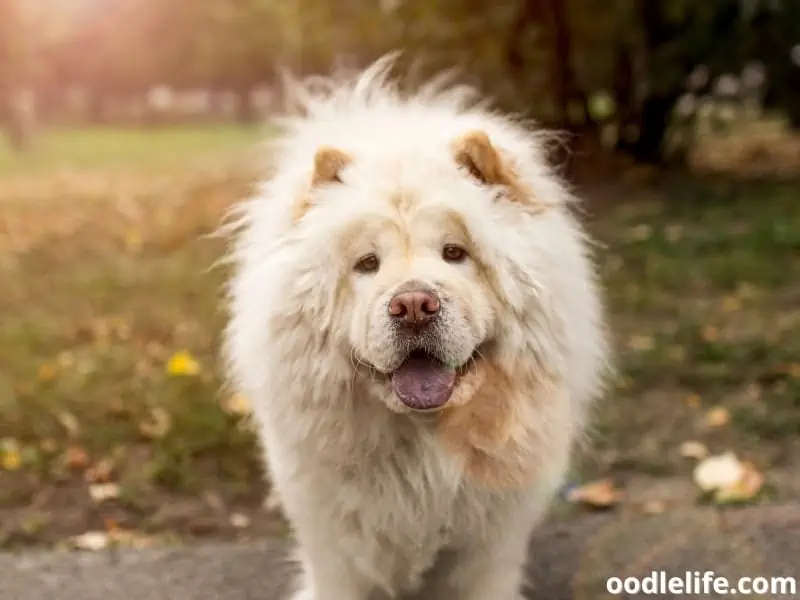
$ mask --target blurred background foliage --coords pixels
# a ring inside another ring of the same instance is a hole
[[[458,65],[505,107],[515,109],[548,124],[582,134],[580,139],[596,139],[648,162],[683,157],[691,137],[669,135],[677,106],[694,117],[708,98],[738,110],[745,104],[756,111],[777,111],[795,128],[800,127],[800,1],[788,0],[497,0],[491,4],[474,0],[348,0],[335,3],[314,0],[5,0],[0,3],[0,89],[3,93],[6,129],[15,145],[22,148],[32,133],[32,122],[73,121],[103,122],[132,120],[141,123],[181,119],[254,119],[278,106],[278,67],[306,74],[326,72],[336,65],[361,66],[390,49],[406,48],[408,58],[423,57],[426,70]]]
[[[570,481],[611,476],[626,488],[626,507],[639,506],[636,489],[644,490],[666,510],[695,501],[691,480],[696,461],[736,450],[748,478],[743,501],[797,498],[800,457],[800,139],[800,0],[175,0],[0,0],[0,280],[5,284],[0,299],[0,550],[35,545],[142,545],[209,536],[244,539],[287,531],[279,518],[261,508],[268,487],[252,427],[249,400],[226,388],[219,358],[227,267],[223,237],[211,236],[233,204],[249,194],[268,169],[259,143],[276,130],[262,125],[286,105],[279,73],[324,74],[337,67],[360,68],[389,50],[404,49],[401,63],[419,70],[411,79],[454,66],[503,107],[568,133],[554,157],[585,201],[587,226],[598,241],[598,267],[607,289],[619,371],[593,429],[591,449],[576,465]],[[615,499],[614,489],[588,484]]]

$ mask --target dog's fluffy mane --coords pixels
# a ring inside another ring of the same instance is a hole
[[[439,129],[449,124],[455,137],[473,125],[484,126],[489,124],[514,155],[529,155],[528,168],[535,165],[539,172],[529,173],[534,192],[541,201],[577,209],[581,206],[554,164],[548,161],[549,149],[563,143],[563,136],[557,132],[537,129],[534,120],[494,110],[492,100],[483,95],[477,87],[459,81],[459,70],[449,69],[427,78],[412,74],[423,69],[418,62],[406,78],[393,75],[401,53],[393,52],[382,57],[363,70],[339,68],[327,76],[315,75],[299,78],[288,71],[281,72],[284,112],[273,117],[272,124],[278,131],[267,143],[269,170],[288,176],[283,166],[309,164],[320,145],[350,147],[358,144],[358,131],[374,126],[380,129],[390,127],[402,133],[403,122],[416,122],[417,129],[426,122]],[[249,222],[250,204],[245,203],[231,210],[221,230],[223,234],[242,231]],[[257,196],[262,197],[276,185],[273,180],[264,181]],[[397,143],[392,138],[393,131],[387,131],[387,143]],[[303,155],[306,160],[298,160],[298,155]]]
[[[284,72],[282,79],[288,111],[273,121],[280,131],[268,141],[270,169],[275,175],[262,182],[254,198],[233,209],[222,232],[235,240],[225,261],[236,262],[252,255],[256,247],[261,253],[269,252],[267,241],[273,242],[289,233],[294,225],[290,208],[282,200],[299,194],[307,184],[316,151],[322,146],[360,149],[364,132],[363,147],[369,152],[376,152],[374,131],[385,131],[385,145],[399,145],[410,131],[413,136],[426,129],[440,138],[455,138],[472,129],[485,131],[497,146],[508,150],[509,157],[522,159],[518,174],[538,204],[562,212],[573,213],[581,204],[547,158],[548,148],[561,139],[557,133],[537,129],[534,121],[493,110],[491,102],[475,87],[458,82],[458,70],[449,70],[416,83],[393,76],[400,53],[390,53],[363,70],[340,69],[329,76],[313,76],[300,79]],[[581,405],[575,415],[584,425],[587,421],[584,412],[602,392],[611,370],[607,340],[601,339],[595,352],[607,362],[587,385],[586,403]],[[571,216],[566,220],[576,241],[589,251],[594,242],[577,226],[573,228]],[[225,352],[230,374],[236,371],[229,346]],[[530,284],[534,291],[539,283],[531,279]],[[277,204],[269,199],[281,199]]]

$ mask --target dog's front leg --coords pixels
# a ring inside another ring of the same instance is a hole
[[[470,547],[444,552],[428,576],[419,596],[419,600],[521,600],[527,549],[527,535],[512,533],[505,539]]]
[[[307,544],[302,548],[301,555],[302,572],[299,586],[290,600],[370,600],[374,586],[354,565],[351,557],[340,554],[333,548],[328,539],[327,544],[318,546]]]

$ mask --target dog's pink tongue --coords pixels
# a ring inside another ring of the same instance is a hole
[[[393,373],[391,381],[394,392],[405,405],[414,409],[421,410],[437,408],[443,406],[451,396],[455,385],[456,371],[435,360],[418,357],[412,357]]]

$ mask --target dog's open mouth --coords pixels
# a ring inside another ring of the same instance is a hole
[[[450,398],[454,390],[462,370],[455,366],[446,364],[435,357],[422,351],[414,351],[406,359],[390,376],[391,385],[395,394],[402,403],[413,410],[432,410],[444,406]]]

